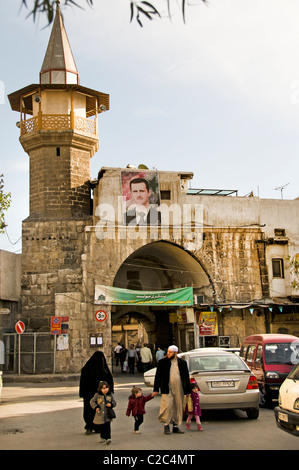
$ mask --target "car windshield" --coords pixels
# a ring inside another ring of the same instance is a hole
[[[287,378],[289,379],[298,380],[299,380],[299,363],[290,373]]]
[[[189,359],[189,366],[190,372],[204,370],[202,371],[225,370],[248,370],[248,368],[242,359],[238,356],[233,353],[228,353],[227,355],[221,354],[217,355],[197,356],[191,356]]]
[[[299,342],[294,341],[293,343],[271,343],[265,345],[265,362],[270,365],[273,364],[297,364],[299,360]]]

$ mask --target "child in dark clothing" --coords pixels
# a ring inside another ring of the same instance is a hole
[[[143,395],[141,388],[134,386],[132,389],[126,413],[127,416],[130,416],[131,411],[135,421],[134,426],[134,434],[140,434],[139,428],[143,421],[143,415],[146,413],[145,408],[145,403],[153,398],[157,395],[157,392],[153,392],[153,393],[146,396]]]

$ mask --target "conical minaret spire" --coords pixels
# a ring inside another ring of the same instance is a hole
[[[79,84],[79,76],[72,52],[63,21],[59,5],[59,1],[56,1],[56,13],[48,45],[40,73],[40,84]]]

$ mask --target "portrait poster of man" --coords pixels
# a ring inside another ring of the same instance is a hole
[[[123,204],[124,220],[124,224],[133,226],[140,225],[159,225],[161,222],[161,213],[159,209],[160,203],[160,193],[158,177],[158,172],[155,170],[142,170],[126,170],[121,172],[121,183]]]

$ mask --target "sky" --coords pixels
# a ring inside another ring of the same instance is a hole
[[[95,179],[101,167],[126,167],[129,163],[138,166],[141,162],[151,169],[194,172],[191,188],[224,189],[238,190],[238,196],[245,197],[252,191],[256,197],[271,199],[293,199],[299,197],[299,4],[298,0],[209,0],[206,5],[198,0],[189,0],[184,24],[179,9],[180,0],[173,0],[171,21],[166,16],[152,21],[143,21],[143,29],[135,22],[130,23],[129,0],[95,0],[91,9],[84,0],[76,0],[85,9],[61,6],[66,29],[79,74],[81,85],[110,95],[110,111],[99,115],[99,130],[100,148],[91,161],[91,179]],[[29,158],[19,142],[18,113],[11,110],[7,95],[28,85],[39,82],[39,73],[49,40],[51,29],[42,15],[35,24],[24,7],[20,9],[21,0],[0,0],[0,123],[1,127],[0,172],[4,174],[5,192],[11,192],[12,203],[4,218],[8,225],[5,234],[0,234],[0,249],[21,253],[22,221],[29,216]]]

